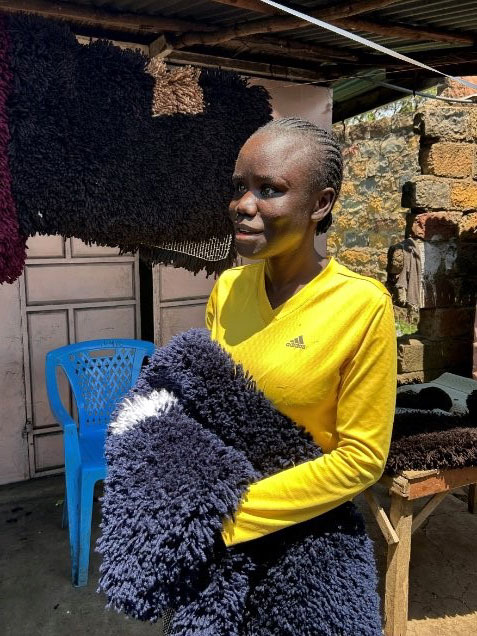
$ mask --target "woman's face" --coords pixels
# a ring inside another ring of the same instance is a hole
[[[272,137],[269,133],[264,132],[249,139],[241,149],[236,163],[233,177],[234,195],[229,207],[229,213],[234,224],[237,250],[242,256],[252,259],[270,258],[297,251],[306,243],[312,244],[316,225],[331,209],[335,192],[330,188],[318,192],[311,184],[312,154],[298,136],[286,135]]]

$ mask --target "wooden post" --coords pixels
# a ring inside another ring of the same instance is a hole
[[[473,514],[477,513],[477,484],[474,483],[469,485],[468,496],[468,511],[472,514]]]
[[[411,545],[413,502],[395,493],[391,493],[391,499],[390,520],[399,538],[399,543],[388,545],[388,551],[385,593],[385,627],[384,632],[385,636],[405,636],[407,628],[408,608],[409,568]]]

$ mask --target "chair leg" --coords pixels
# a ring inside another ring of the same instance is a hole
[[[80,521],[79,528],[79,553],[77,579],[74,584],[78,587],[87,586],[88,578],[91,530],[93,498],[95,480],[90,478],[86,472],[82,474],[81,488]]]
[[[68,517],[67,500],[67,496],[66,487],[62,506],[62,513],[61,528],[63,529],[67,527],[68,525]]]
[[[78,568],[79,544],[79,529],[80,507],[80,478],[79,471],[67,471],[66,478],[66,499],[65,499],[67,511],[68,527],[70,551],[72,584],[77,580]]]

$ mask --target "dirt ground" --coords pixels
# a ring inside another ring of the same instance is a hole
[[[89,585],[83,588],[73,588],[70,582],[68,538],[66,530],[61,529],[61,501],[63,497],[63,477],[48,477],[42,479],[0,488],[0,635],[5,636],[162,636],[161,624],[152,625],[126,619],[122,616],[104,609],[104,598],[95,592],[99,562],[98,555],[92,552]],[[463,492],[456,496],[450,495],[414,535],[412,547],[408,636],[469,636],[477,634],[477,515],[468,514]],[[370,534],[374,542],[382,586],[386,559],[385,544],[363,498],[358,498],[358,503],[367,520]],[[93,526],[93,540],[98,536],[99,510],[96,502]],[[381,489],[380,495],[385,502],[385,492]],[[356,633],[344,636],[361,636]]]

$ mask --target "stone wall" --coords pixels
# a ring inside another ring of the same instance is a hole
[[[402,381],[431,380],[447,370],[467,377],[472,374],[472,348],[477,282],[477,105],[436,105],[432,103],[415,116],[414,129],[420,141],[419,159],[422,173],[405,184],[403,190],[403,204],[411,209],[406,225],[406,235],[413,237],[419,245],[422,271],[422,287],[418,333],[400,338],[398,343],[399,359],[398,371]]]
[[[411,236],[419,253],[421,270],[419,306],[413,312],[409,306],[395,307],[398,330],[404,324],[410,334],[398,336],[398,365],[399,383],[430,381],[446,371],[468,376],[472,374],[472,349],[477,362],[477,345],[472,343],[474,338],[475,300],[477,285],[477,105],[443,105],[429,101],[418,114],[404,114],[343,128],[340,123],[333,128],[342,142],[345,160],[345,173],[342,193],[334,215],[334,222],[328,238],[329,253],[353,270],[390,283],[388,248]]]
[[[334,221],[328,236],[328,252],[354,271],[386,281],[387,254],[389,246],[398,241],[404,236],[406,225],[406,215],[409,210],[401,206],[402,186],[420,172],[419,160],[419,139],[413,129],[413,114],[401,114],[371,122],[365,122],[350,126],[334,125],[334,131],[342,144],[344,159],[344,179],[341,193],[333,213]]]

